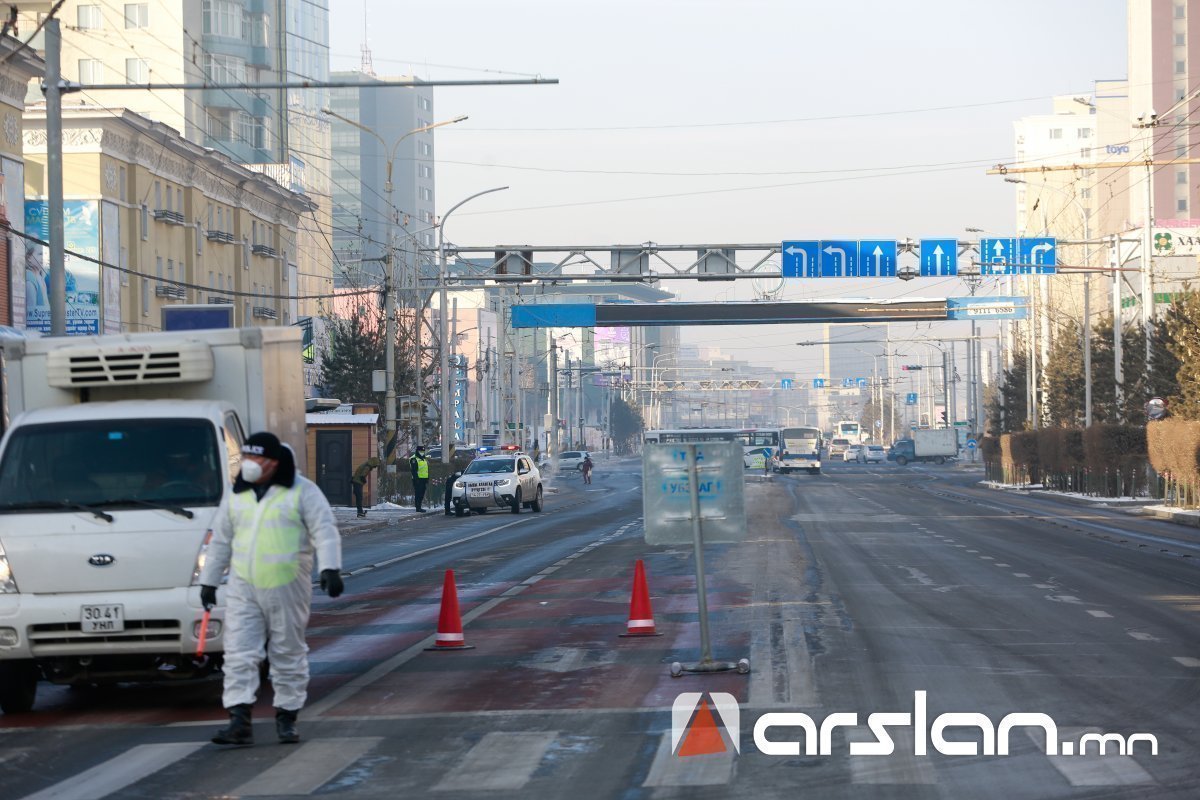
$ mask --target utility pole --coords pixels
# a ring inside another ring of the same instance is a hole
[[[49,233],[49,255],[51,334],[55,336],[66,335],[66,293],[64,208],[62,130],[61,34],[59,20],[52,16],[44,24],[46,74],[42,88],[46,101],[47,164]]]
[[[552,420],[547,432],[547,443],[548,453],[553,463],[557,463],[559,453],[558,418],[559,409],[558,360],[557,342],[553,329],[547,328],[550,344],[550,363],[549,378],[550,382],[549,401],[549,415]]]
[[[1150,132],[1154,128],[1148,128],[1148,134],[1146,165],[1146,216],[1142,233],[1141,287],[1142,325],[1145,342],[1145,365],[1144,374],[1149,375],[1152,350],[1151,326],[1154,318],[1153,270],[1153,233],[1152,226],[1154,217],[1152,153],[1151,149],[1153,138]]]
[[[1120,241],[1118,235],[1112,235],[1110,249],[1110,265],[1113,269],[1112,274],[1113,341],[1114,361],[1114,388],[1115,410],[1118,423],[1122,420],[1121,410],[1123,402],[1123,370],[1122,299],[1121,278],[1119,270],[1121,261],[1120,248]]]

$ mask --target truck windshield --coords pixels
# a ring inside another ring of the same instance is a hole
[[[95,509],[200,506],[213,506],[221,503],[225,475],[212,422],[191,418],[146,419],[93,420],[65,423],[27,425],[13,430],[0,464],[0,513],[60,510],[74,503]]]

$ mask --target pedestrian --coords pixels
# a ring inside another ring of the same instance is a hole
[[[414,455],[410,459],[410,468],[414,490],[414,505],[417,512],[425,513],[426,509],[422,507],[429,477],[429,463],[426,459],[423,445],[417,445]]]
[[[299,742],[295,719],[306,701],[309,672],[305,634],[312,596],[311,577],[314,555],[319,566],[320,586],[332,599],[342,594],[340,539],[331,507],[316,484],[297,474],[294,455],[274,434],[262,432],[250,436],[242,448],[242,464],[230,501],[220,519],[219,528],[208,549],[200,580],[200,601],[206,610],[217,604],[217,588],[227,568],[230,574],[223,599],[226,605],[222,703],[230,715],[229,725],[217,731],[211,740],[218,744],[253,745],[251,714],[260,683],[260,664],[267,657],[273,689],[277,738],[283,743]]]
[[[582,462],[581,467],[585,484],[592,484],[591,476],[594,465],[589,455],[585,455],[584,461]]]
[[[452,512],[452,499],[454,483],[462,475],[462,471],[456,471],[446,479],[444,489],[444,515],[449,516]]]
[[[377,457],[371,457],[357,467],[352,477],[352,488],[357,509],[357,517],[362,518],[366,516],[366,512],[363,507],[363,497],[365,484],[371,471],[381,466],[381,460]]]

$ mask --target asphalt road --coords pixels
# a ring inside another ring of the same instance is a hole
[[[310,633],[313,680],[299,747],[273,743],[269,694],[259,705],[258,746],[229,750],[206,743],[221,714],[217,685],[125,686],[87,691],[48,689],[32,714],[0,717],[0,787],[11,798],[396,797],[408,794],[596,797],[1193,798],[1200,795],[1198,736],[1200,537],[1190,529],[1101,509],[978,488],[979,474],[949,468],[833,465],[822,475],[747,479],[747,541],[706,547],[713,649],[717,659],[750,658],[752,672],[670,678],[669,664],[700,657],[691,548],[644,545],[638,463],[602,463],[591,487],[566,477],[541,514],[492,513],[461,519],[430,515],[346,536],[347,595],[315,601]],[[685,757],[672,754],[672,705],[681,692],[726,692],[740,703],[740,750]],[[1128,755],[1095,755],[1047,755],[1039,726],[984,733],[1015,713],[1047,715],[1060,750],[1090,733],[1153,734],[1158,753],[1139,740]],[[455,569],[470,651],[425,652],[436,624],[443,569]],[[624,639],[634,560],[645,559],[660,638]],[[755,741],[755,725],[769,713],[805,714],[829,736],[810,756],[798,716],[765,732],[772,742],[794,741],[797,755],[768,755]],[[892,755],[851,755],[849,747],[875,741],[866,717],[877,712],[917,715],[923,707],[925,726],[891,718]],[[950,720],[941,737],[977,754],[943,755],[934,720],[946,712],[977,715]]]

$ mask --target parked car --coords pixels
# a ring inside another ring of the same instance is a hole
[[[865,446],[858,444],[849,444],[842,453],[842,462],[858,462],[860,459],[860,454]]]
[[[871,445],[863,445],[858,452],[858,459],[859,463],[881,463],[887,460],[887,453],[883,445],[873,444]]]
[[[584,459],[590,457],[589,451],[574,451],[566,451],[560,454],[558,461],[560,470],[582,470],[582,466]]]
[[[452,504],[457,516],[464,516],[469,510],[483,513],[493,508],[509,508],[514,515],[527,507],[538,513],[543,509],[543,489],[540,471],[529,456],[521,452],[506,451],[487,455],[474,459],[454,484],[452,490]]]

